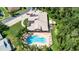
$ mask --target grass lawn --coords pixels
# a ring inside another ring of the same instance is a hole
[[[60,48],[58,41],[57,42],[57,37],[56,37],[58,33],[58,30],[55,25],[54,31],[53,29],[52,33],[53,45],[50,47],[54,50],[52,51],[59,51],[59,46]]]
[[[9,38],[14,46],[18,49],[16,50],[22,50],[23,46],[22,48],[22,43],[16,36],[20,30],[24,28],[23,26],[22,28],[21,22],[20,22],[16,24],[11,27],[10,28],[9,30],[5,32],[7,34],[7,38]],[[24,21],[24,22],[25,23],[27,20]]]

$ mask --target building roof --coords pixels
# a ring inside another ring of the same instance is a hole
[[[49,31],[49,26],[48,26],[49,24],[48,24],[47,13],[46,12],[40,12],[38,13],[38,16],[36,16],[36,19],[34,15],[33,17],[29,17],[28,20],[30,22],[31,20],[35,22],[30,24],[30,26],[27,27],[28,31]],[[37,13],[37,12],[36,12]],[[38,18],[37,18],[38,17]],[[35,19],[35,20],[34,20]]]
[[[9,39],[5,38],[1,40],[0,41],[0,51],[8,51],[12,50],[11,45],[8,40]]]
[[[48,25],[47,13],[45,12],[41,13],[40,12],[39,17],[40,25],[42,29],[42,31],[48,31],[49,30]]]

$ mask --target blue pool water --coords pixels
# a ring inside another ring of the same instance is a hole
[[[37,37],[39,36],[31,35],[33,36],[29,36],[26,40],[27,43],[29,44],[37,42],[41,43],[45,43],[46,41],[46,39],[42,37]]]

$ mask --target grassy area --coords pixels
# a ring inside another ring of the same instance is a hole
[[[16,50],[22,50],[23,47],[21,46],[23,46],[21,40],[17,38],[19,37],[16,37],[16,36],[20,30],[24,28],[23,26],[22,28],[21,22],[20,22],[16,24],[11,27],[10,28],[9,30],[4,33],[7,34],[7,38],[9,38],[14,46],[18,49]],[[24,23],[26,23],[27,20],[26,19]]]
[[[18,32],[19,31],[21,31],[19,30],[24,28],[21,26],[21,22],[20,22],[11,27],[9,31],[14,35],[15,35],[15,37]]]
[[[54,50],[52,51],[58,51],[60,46],[59,45],[57,39],[57,37],[56,37],[58,33],[58,30],[55,25],[53,32],[52,30],[52,32],[53,44],[51,48]]]

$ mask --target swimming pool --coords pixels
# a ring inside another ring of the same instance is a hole
[[[45,38],[34,35],[30,36],[26,39],[26,41],[28,44],[37,43],[46,43],[46,39]]]

